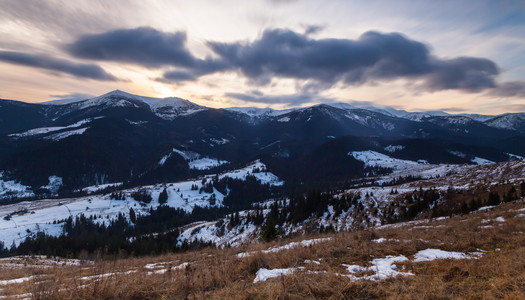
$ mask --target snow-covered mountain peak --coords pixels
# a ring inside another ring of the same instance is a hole
[[[103,95],[79,102],[71,104],[72,109],[83,109],[95,107],[100,107],[104,108],[111,107],[122,107],[145,108],[149,109],[158,116],[165,119],[172,119],[178,116],[190,114],[205,109],[205,107],[200,106],[187,100],[175,97],[159,98],[140,96],[121,91],[122,90],[115,90]]]
[[[75,109],[84,109],[92,107],[144,107],[145,97],[138,96],[131,94],[119,90],[115,90],[108,93],[89,99],[80,102],[72,103],[71,107]]]

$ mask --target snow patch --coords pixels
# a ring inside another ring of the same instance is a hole
[[[304,240],[300,242],[292,242],[288,244],[282,246],[269,248],[270,249],[259,251],[262,253],[274,253],[279,252],[285,250],[287,250],[301,246],[304,247],[308,247],[315,244],[329,241],[332,239],[330,238],[317,238],[319,239]],[[251,256],[257,253],[258,252],[242,252],[244,253],[239,253],[238,252],[237,257],[242,258]]]
[[[281,276],[290,274],[296,271],[299,268],[294,268],[274,269],[270,269],[262,268],[257,271],[256,276],[253,282],[254,283],[260,282],[264,282],[269,279],[271,278],[275,278]]]
[[[45,138],[43,139],[56,141],[61,140],[74,135],[82,135],[86,130],[90,128],[91,127],[88,127],[84,128],[73,130],[57,133],[49,136],[43,137]]]
[[[451,150],[448,151],[448,152],[454,155],[462,158],[466,158],[467,155],[459,151]]]
[[[510,161],[511,160],[516,160],[523,159],[524,157],[517,155],[509,153],[505,153],[508,155]]]
[[[103,190],[110,187],[118,187],[122,185],[123,183],[121,182],[117,182],[119,183],[112,183],[89,186],[84,188],[82,188],[82,191],[87,193],[90,194]]]
[[[230,142],[230,140],[225,138],[215,139],[217,138],[210,138],[210,142],[214,143],[218,145],[222,145]]]
[[[225,164],[229,163],[228,161],[215,159],[213,158],[204,157],[194,160],[193,160],[188,163],[190,169],[203,170],[207,170]]]
[[[485,206],[480,208],[477,210],[480,211],[491,209],[497,206]]]
[[[277,120],[279,122],[289,122],[290,120],[290,118],[288,117],[284,117]]]
[[[388,256],[384,258],[375,259],[371,261],[372,266],[368,267],[365,267],[357,265],[349,265],[343,264],[347,269],[349,273],[354,274],[358,272],[373,272],[373,275],[367,275],[359,277],[352,275],[347,276],[353,281],[362,280],[362,279],[369,280],[381,280],[392,277],[403,276],[413,276],[414,274],[410,272],[400,272],[395,264],[397,262],[405,262],[409,259],[403,255],[398,256]]]
[[[43,186],[41,186],[41,188],[49,190],[52,194],[57,194],[58,192],[58,191],[63,184],[63,182],[62,177],[58,177],[58,176],[53,175],[48,177],[49,182],[47,185]]]
[[[149,121],[133,121],[126,119],[127,122],[132,125],[139,126],[149,123]]]
[[[494,162],[489,160],[478,157],[476,157],[471,160],[472,162],[477,164],[480,165],[484,165],[493,164]]]
[[[405,149],[405,146],[401,145],[390,145],[384,148],[384,150],[388,152],[393,153],[397,151],[401,151],[401,150]]]
[[[438,249],[425,249],[427,250],[422,250],[418,252],[414,255],[414,262],[420,262],[431,261],[439,259],[475,259],[479,258],[482,254],[481,252],[477,252],[469,255],[464,253],[458,252],[451,252]]]
[[[10,181],[3,180],[4,174],[5,173],[0,171],[0,198],[7,198],[11,196],[20,197],[31,197],[35,194],[31,191],[29,186],[26,186],[20,183],[18,183],[13,180],[8,180]]]
[[[22,283],[28,281],[32,280],[35,277],[33,276],[27,276],[29,277],[15,278],[17,279],[4,280],[0,280],[0,285],[6,285]]]
[[[385,238],[380,238],[372,240],[372,242],[377,243],[382,243],[387,241],[387,239]]]
[[[62,130],[66,129],[79,127],[97,119],[104,118],[102,117],[97,117],[95,118],[91,118],[82,120],[70,125],[66,126],[47,127],[37,128],[25,131],[25,132],[13,134],[9,134],[10,137],[24,137],[36,135],[40,135]]]

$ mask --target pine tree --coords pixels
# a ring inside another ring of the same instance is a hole
[[[216,203],[216,196],[217,195],[213,194],[209,197],[209,202],[211,206],[215,205]]]
[[[487,203],[487,205],[491,205],[491,206],[495,205],[499,205],[501,202],[499,194],[496,192],[490,192],[489,195]]]
[[[163,204],[167,202],[168,198],[168,194],[166,188],[164,188],[162,192],[159,195],[158,200],[159,204]]]
[[[134,223],[136,222],[136,215],[134,210],[132,209],[134,208],[130,208],[129,214],[131,222]]]
[[[276,239],[278,235],[278,232],[276,228],[275,229],[275,224],[273,220],[271,219],[267,219],[267,220],[261,231],[261,238],[266,242],[268,242]]]
[[[517,192],[514,186],[511,186],[511,187],[508,192],[504,195],[504,202],[509,202],[518,199],[517,194]]]
[[[470,209],[469,206],[466,201],[462,203],[462,205],[461,210],[463,214],[465,214],[469,213]]]
[[[236,225],[239,225],[240,223],[240,217],[239,212],[236,212],[234,218],[235,221],[234,221]]]

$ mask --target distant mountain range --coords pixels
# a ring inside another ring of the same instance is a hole
[[[371,168],[348,153],[355,151],[373,151],[393,158],[438,164],[443,163],[469,164],[510,160],[525,156],[525,113],[512,113],[496,116],[468,114],[452,115],[442,112],[408,112],[394,109],[358,108],[344,103],[322,104],[309,107],[284,110],[275,110],[268,108],[235,108],[217,109],[201,106],[180,98],[168,98],[162,99],[138,96],[117,90],[97,97],[85,100],[35,104],[9,100],[0,100],[0,182],[12,182],[31,190],[35,195],[52,193],[49,185],[61,178],[60,188],[54,193],[67,194],[90,185],[123,182],[131,185],[163,182],[199,176],[211,169],[221,170],[240,166],[260,158],[271,171],[292,186],[341,183],[375,172],[388,172],[388,168]],[[0,191],[0,196],[15,196],[20,194]]]

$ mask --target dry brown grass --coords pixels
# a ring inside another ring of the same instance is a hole
[[[306,247],[266,254],[260,253],[244,258],[237,258],[234,254],[260,250],[289,243],[293,240],[283,240],[267,244],[250,245],[235,249],[206,249],[194,252],[139,258],[99,261],[92,265],[61,267],[42,269],[28,268],[0,270],[0,280],[38,275],[28,282],[0,286],[0,295],[8,296],[25,294],[36,299],[307,299],[372,299],[379,298],[402,299],[525,299],[525,217],[519,217],[517,209],[525,207],[525,201],[504,204],[494,209],[441,220],[423,220],[404,225],[387,226],[354,232],[345,232],[329,235],[333,240]],[[402,254],[410,258],[415,252],[429,248],[465,252],[481,249],[487,251],[481,259],[459,260],[439,260],[418,263],[408,262],[399,264],[416,275],[376,281],[353,281],[339,274],[349,274],[342,264],[368,264],[372,259]],[[255,273],[261,268],[287,268],[305,266],[305,270],[254,284]],[[145,268],[147,264],[166,262],[153,269]],[[159,269],[172,269],[162,274],[147,274]],[[388,238],[387,242],[377,243],[371,241],[379,237]],[[306,259],[320,261],[321,265],[304,263]],[[505,222],[494,221],[499,216],[505,218]],[[189,263],[187,267],[176,269],[184,262]],[[295,240],[311,239],[317,236],[307,236]],[[86,280],[82,277],[99,275]],[[110,276],[99,276],[108,273],[115,274]]]

